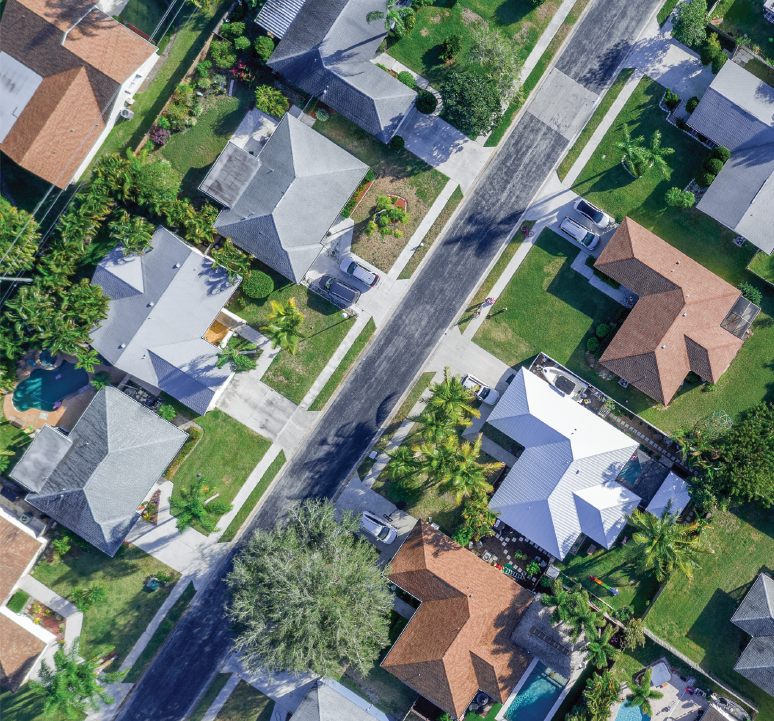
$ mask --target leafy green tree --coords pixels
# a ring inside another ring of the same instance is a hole
[[[279,90],[267,85],[260,85],[255,91],[256,107],[271,116],[282,117],[289,108],[289,101]]]
[[[497,123],[502,115],[503,103],[496,83],[472,69],[450,71],[440,90],[444,102],[443,117],[465,134],[475,137],[489,132]]]
[[[636,138],[632,138],[628,125],[624,123],[623,130],[623,140],[616,143],[616,147],[623,150],[623,158],[624,164],[629,172],[633,175],[638,178],[642,175],[645,159],[646,149],[643,144],[644,142],[644,136],[640,136]]]
[[[601,634],[597,637],[592,637],[589,641],[586,651],[588,660],[595,668],[602,669],[607,667],[609,663],[616,660],[620,656],[620,652],[609,643],[616,630],[616,626],[608,625],[603,628]]]
[[[383,19],[386,30],[390,33],[400,37],[406,32],[406,17],[414,15],[414,11],[408,6],[399,5],[397,0],[387,0],[385,12],[376,10],[370,12],[365,16],[369,24],[375,20]]]
[[[222,267],[227,271],[230,283],[234,283],[239,276],[248,277],[251,271],[250,269],[251,261],[250,257],[236,246],[230,239],[226,239],[222,248],[213,250],[211,254],[213,259],[213,268]]]
[[[241,36],[234,39],[234,45],[237,50],[245,50],[251,47],[250,39],[244,36]]]
[[[639,647],[645,646],[646,642],[646,638],[644,632],[644,621],[640,618],[631,618],[627,624],[624,633],[622,641],[622,648],[625,650],[634,650]]]
[[[583,692],[586,708],[590,721],[607,721],[610,717],[612,704],[617,701],[620,690],[620,685],[608,671],[597,674],[593,674],[588,680]]]
[[[699,527],[697,523],[679,523],[677,514],[671,513],[671,501],[658,517],[648,512],[634,511],[629,520],[635,529],[630,546],[630,553],[644,571],[655,570],[658,581],[664,581],[676,571],[692,579],[694,569],[699,568],[697,556],[713,552],[704,545],[698,533]]]
[[[177,528],[181,532],[196,523],[207,533],[211,533],[217,530],[216,523],[212,516],[220,516],[231,511],[233,507],[229,502],[217,499],[208,500],[215,495],[217,489],[209,486],[205,478],[195,478],[190,486],[181,488],[179,494],[173,494],[170,498],[170,505],[173,513],[177,518]]]
[[[34,258],[40,239],[38,224],[32,215],[12,205],[0,195],[0,261],[2,261],[3,275],[19,274],[32,268],[34,264]]]
[[[237,62],[237,56],[232,43],[226,40],[220,41],[214,40],[210,46],[209,55],[216,67],[225,70],[230,68]]]
[[[96,373],[90,382],[91,384],[97,391],[104,387],[111,385],[111,377],[109,371],[101,371]]]
[[[118,243],[122,244],[123,254],[127,256],[134,254],[142,255],[152,247],[153,226],[141,216],[131,215],[124,210],[121,210],[117,219],[109,224],[109,230],[112,238]]]
[[[122,680],[126,675],[127,671],[114,673],[102,672],[98,679],[97,675],[100,658],[92,657],[81,662],[79,641],[75,640],[67,647],[61,643],[53,657],[54,664],[53,669],[46,660],[42,662],[39,674],[40,680],[29,680],[30,691],[44,698],[43,714],[48,717],[62,715],[68,719],[81,719],[87,712],[100,710],[100,702],[111,705],[114,701],[102,684],[110,684]]]
[[[471,26],[473,41],[467,56],[470,62],[480,67],[495,86],[499,95],[501,104],[510,103],[518,91],[518,82],[522,67],[522,63],[519,53],[520,46],[485,22],[480,22]]]
[[[648,668],[644,674],[641,683],[637,684],[633,676],[628,684],[631,693],[627,694],[626,699],[629,705],[635,707],[640,707],[644,714],[652,717],[653,713],[650,701],[663,698],[663,693],[651,687],[651,682],[652,668]]]
[[[225,38],[233,39],[241,36],[245,34],[245,22],[229,22],[222,25],[220,31],[220,35]]]
[[[707,38],[706,28],[708,12],[706,0],[691,0],[691,2],[682,2],[678,7],[678,17],[673,26],[672,37],[679,42],[690,47],[699,47]]]
[[[143,162],[144,155],[132,159],[132,169],[134,189],[134,197],[137,203],[157,215],[163,215],[164,209],[176,200],[181,188],[181,178],[166,159],[156,159],[149,162]]]
[[[260,60],[265,63],[269,60],[275,48],[273,40],[267,36],[261,36],[256,39],[254,44],[255,50]]]
[[[463,41],[460,35],[455,34],[448,37],[442,42],[442,58],[448,62],[452,62],[463,49]]]
[[[100,365],[100,357],[96,350],[79,347],[77,353],[77,361],[74,368],[83,369],[88,373],[93,373],[96,366]]]
[[[227,581],[231,591],[230,617],[237,627],[236,647],[248,669],[286,670],[297,675],[308,671],[325,676],[334,676],[345,666],[351,666],[364,675],[389,641],[389,615],[392,609],[392,597],[388,589],[389,582],[383,569],[377,566],[378,553],[354,534],[360,528],[358,519],[346,511],[337,523],[334,505],[319,498],[290,506],[287,523],[271,531],[256,530],[244,553],[237,557]]]
[[[95,605],[103,604],[107,601],[109,596],[107,588],[99,583],[89,587],[80,587],[75,589],[73,593],[74,598],[74,602],[79,611],[86,612]]]
[[[426,409],[432,413],[439,413],[456,425],[466,426],[470,424],[470,417],[479,417],[480,413],[472,404],[475,400],[475,395],[472,390],[464,388],[459,375],[451,376],[449,366],[444,369],[444,377],[442,381],[432,384],[430,388],[431,396],[426,403]]]
[[[277,301],[270,300],[271,310],[266,319],[268,323],[259,330],[271,341],[274,348],[279,347],[293,355],[297,353],[301,334],[300,330],[305,316],[298,310],[295,299],[291,297],[284,304]]]

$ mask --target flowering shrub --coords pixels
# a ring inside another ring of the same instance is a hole
[[[169,141],[170,131],[162,128],[158,126],[155,126],[150,135],[150,139],[155,145],[159,146],[163,146]]]
[[[251,88],[255,86],[256,81],[253,69],[243,60],[239,60],[230,71],[231,74],[234,79],[242,82]]]

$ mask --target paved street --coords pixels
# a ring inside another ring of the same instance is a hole
[[[332,496],[351,471],[460,310],[511,233],[524,210],[591,111],[595,96],[604,91],[644,24],[660,4],[657,0],[595,0],[558,62],[546,85],[536,94],[515,129],[469,196],[456,222],[424,266],[399,307],[366,350],[337,395],[280,478],[253,523],[265,528],[275,525],[290,501],[311,496]],[[211,584],[198,594],[155,660],[133,690],[117,717],[122,721],[180,721],[228,656],[231,647],[228,628],[222,617],[225,594],[223,578],[228,558]],[[529,112],[534,105],[540,118]],[[563,95],[556,96],[556,88],[563,88]]]

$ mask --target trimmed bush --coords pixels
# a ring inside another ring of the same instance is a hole
[[[601,323],[596,327],[595,332],[596,336],[601,339],[609,335],[611,329],[609,325],[605,323]]]
[[[414,77],[411,72],[407,71],[403,71],[398,74],[398,80],[407,86],[413,89],[416,89],[416,82]]]
[[[210,56],[215,66],[222,69],[229,69],[236,63],[237,55],[231,42],[227,41],[213,41],[210,46]]]
[[[695,203],[695,197],[693,193],[689,191],[683,191],[676,187],[672,187],[665,193],[665,201],[667,205],[680,208],[691,208]]]
[[[390,148],[396,151],[402,150],[405,146],[405,141],[400,135],[396,135],[392,137],[389,143]]]
[[[257,270],[253,270],[247,278],[242,283],[240,287],[243,293],[250,298],[265,298],[274,291],[274,283],[272,278],[267,274]]]
[[[238,36],[234,41],[234,45],[236,49],[242,51],[248,49],[251,45],[250,41],[247,37],[243,36]]]
[[[224,23],[221,27],[219,34],[223,37],[232,39],[244,35],[245,31],[245,23],[241,22],[233,22],[229,23]]]
[[[711,151],[711,156],[720,159],[724,164],[730,158],[731,154],[730,150],[722,146],[718,146]]]
[[[416,107],[418,111],[424,114],[430,114],[434,112],[437,106],[437,99],[435,95],[429,91],[425,90],[420,90],[416,102]]]
[[[710,173],[705,170],[701,170],[695,175],[695,180],[698,185],[702,187],[709,187],[716,176],[714,174]]]
[[[324,108],[320,108],[315,110],[316,119],[322,122],[326,122],[330,117],[328,112]]]
[[[600,344],[598,338],[595,336],[591,336],[586,342],[586,347],[589,352],[594,353],[599,350]]]
[[[762,294],[759,289],[748,282],[743,282],[738,287],[744,297],[749,301],[756,305],[760,306],[762,302]]]
[[[369,168],[365,175],[364,180],[369,183],[374,181],[376,179],[376,175],[373,169]]]
[[[463,50],[463,43],[462,38],[458,35],[453,35],[443,40],[441,57],[447,61],[451,61]]]
[[[717,175],[723,168],[723,161],[710,155],[704,160],[703,165],[703,169],[712,174]]]
[[[676,109],[680,102],[680,99],[678,95],[669,89],[666,92],[663,100],[664,104],[670,111]]]
[[[289,102],[282,93],[274,88],[267,85],[262,85],[255,89],[256,106],[258,109],[270,115],[281,117],[289,108]]]
[[[157,412],[160,417],[168,421],[172,421],[177,415],[177,411],[172,405],[168,404],[164,404],[160,406]]]
[[[274,50],[274,43],[272,39],[267,36],[262,36],[255,39],[254,47],[257,55],[262,62],[267,62]]]
[[[686,109],[688,113],[692,113],[698,105],[700,101],[698,97],[694,96],[687,101],[686,105]]]
[[[7,604],[9,610],[15,613],[20,613],[26,604],[30,597],[29,594],[20,589],[19,588]]]

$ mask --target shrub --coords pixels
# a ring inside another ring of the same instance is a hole
[[[424,114],[430,114],[434,112],[437,106],[437,99],[434,94],[427,90],[420,90],[416,102],[416,106],[417,110]]]
[[[667,205],[680,208],[691,208],[695,203],[695,197],[692,192],[680,190],[679,188],[673,187],[666,192],[665,199]]]
[[[709,154],[705,159],[703,163],[703,169],[712,174],[717,175],[721,171],[723,167],[723,163],[720,159],[716,158]]]
[[[168,142],[171,132],[158,126],[156,126],[152,131],[150,135],[150,140],[156,145],[160,147],[165,145]]]
[[[382,213],[378,217],[376,222],[379,228],[384,228],[388,226],[390,222],[390,218],[389,218],[387,213]]]
[[[213,84],[213,79],[207,76],[201,77],[196,80],[196,84],[199,89],[203,91],[208,90]]]
[[[531,5],[534,7],[538,7],[543,4],[544,1],[545,3],[545,0],[530,0]]]
[[[247,278],[242,283],[240,287],[243,293],[250,298],[265,298],[273,292],[274,288],[274,283],[272,278],[267,274],[257,270],[253,270]]]
[[[398,80],[408,87],[412,89],[416,89],[416,82],[414,77],[411,72],[407,71],[401,71],[398,75]]]
[[[243,36],[235,38],[234,44],[236,49],[241,51],[245,50],[251,46],[250,41],[247,37]]]
[[[281,92],[267,85],[261,85],[255,90],[256,103],[256,107],[260,110],[270,115],[281,117],[289,108],[289,102]]]
[[[670,110],[674,110],[680,104],[680,99],[678,95],[669,89],[668,89],[665,94],[663,102],[666,107]]]
[[[413,0],[411,6],[415,11],[420,9],[430,4],[432,0]]]
[[[704,187],[709,187],[714,179],[715,175],[706,171],[707,170],[702,170],[697,173],[695,177],[695,181],[699,186]]]
[[[168,130],[170,126],[170,122],[168,118],[162,115],[157,119],[156,123],[158,127],[164,130]]]
[[[168,421],[172,421],[177,415],[177,411],[172,405],[168,404],[164,404],[160,406],[157,412],[160,417]]]
[[[702,47],[700,52],[701,58],[702,65],[711,65],[718,54],[722,52],[717,34],[713,33],[710,33]]]
[[[598,338],[595,336],[591,336],[586,342],[586,347],[589,352],[594,353],[599,349],[600,345]]]
[[[699,47],[706,39],[706,27],[708,11],[706,0],[691,0],[691,2],[682,2],[678,7],[679,15],[673,26],[672,36],[675,40],[688,46]]]
[[[196,69],[198,76],[201,78],[207,77],[212,66],[212,61],[206,60],[197,64]]]
[[[210,46],[210,56],[215,66],[222,69],[227,69],[231,67],[236,63],[237,57],[233,45],[228,41],[213,41]]]
[[[267,36],[260,36],[255,40],[254,47],[257,54],[260,60],[265,63],[271,56],[274,50],[274,43],[272,39]]]
[[[596,328],[595,333],[598,338],[602,339],[609,335],[611,329],[609,325],[605,323],[600,323]]]
[[[315,112],[316,119],[325,122],[330,118],[329,113],[323,108],[317,108]]]
[[[727,55],[721,51],[712,61],[712,73],[717,74],[724,65],[728,59]]]
[[[223,37],[232,39],[244,35],[245,31],[245,23],[241,22],[233,22],[229,23],[224,23],[221,27],[219,34]]]
[[[376,175],[373,169],[369,168],[365,175],[364,180],[369,183],[374,181],[376,179]]]
[[[722,146],[718,146],[711,151],[711,156],[721,160],[725,164],[731,155],[730,150]]]
[[[490,80],[469,69],[469,70],[451,72],[441,88],[441,92],[444,104],[444,117],[451,123],[468,136],[475,137],[490,131],[498,121],[502,113],[502,103],[496,87]]]
[[[15,613],[20,613],[31,596],[22,590],[17,590],[8,603],[7,606],[9,610]]]
[[[398,151],[402,150],[405,145],[405,140],[400,135],[395,135],[390,139],[389,145],[393,150]]]
[[[371,219],[367,224],[364,232],[369,236],[376,230],[377,230],[377,226],[375,222]]]
[[[756,305],[761,306],[762,300],[762,294],[759,289],[748,282],[743,282],[738,287],[744,297],[748,300]]]
[[[443,40],[441,58],[447,61],[451,61],[463,50],[463,43],[462,38],[458,35],[453,35]]]
[[[699,97],[693,96],[687,101],[686,106],[687,113],[691,113],[695,110],[699,103]]]

